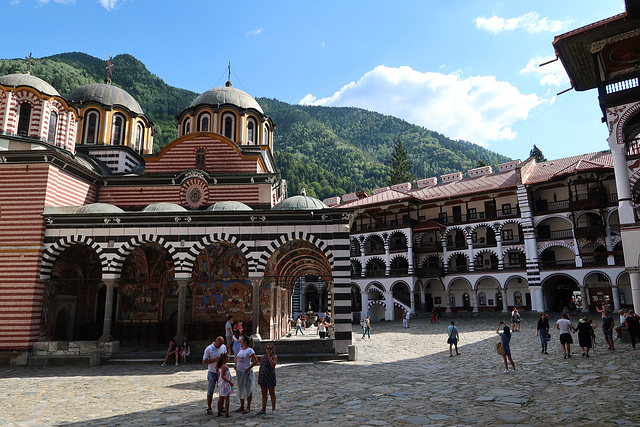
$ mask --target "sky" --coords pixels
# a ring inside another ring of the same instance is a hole
[[[0,47],[0,58],[44,57],[58,53],[80,51],[106,60],[110,54],[130,53],[144,63],[149,70],[169,84],[199,93],[226,83],[227,66],[230,61],[233,85],[256,97],[267,97],[293,104],[358,107],[391,115],[453,138],[469,141],[514,159],[526,159],[535,143],[549,160],[608,149],[606,126],[602,123],[596,90],[556,94],[572,86],[559,60],[540,68],[540,64],[556,57],[551,43],[555,36],[625,11],[623,0],[539,0],[535,1],[487,0],[310,1],[126,0],[0,0],[0,5],[10,18],[3,21],[4,38],[13,41]]]

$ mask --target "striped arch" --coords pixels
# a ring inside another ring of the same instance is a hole
[[[638,180],[640,179],[640,169],[639,169],[636,171],[631,175],[629,180],[630,186],[631,191],[633,192],[634,189]]]
[[[410,238],[406,231],[404,230],[395,230],[389,233],[388,234],[388,238],[391,238],[393,235],[398,234],[403,234],[408,245]]]
[[[463,255],[467,260],[469,263],[470,261],[469,256],[466,252],[456,251],[458,252],[454,252],[450,253],[448,258],[447,259],[447,264],[449,264],[450,265],[452,258],[459,255]]]
[[[420,265],[425,266],[426,266],[426,264],[429,259],[436,258],[443,264],[444,263],[443,256],[442,254],[433,254],[426,256]]]
[[[384,297],[384,293],[386,290],[385,286],[379,282],[370,282],[365,288],[365,292],[369,293],[369,291],[373,290],[377,291],[380,295],[382,299],[386,299]],[[381,288],[383,289],[381,291],[380,287]]]
[[[525,255],[526,257],[526,252],[523,245],[520,246],[509,246],[505,248],[503,248],[503,258],[506,256],[509,251],[518,251]]]
[[[541,248],[538,251],[538,256],[547,249],[558,246],[560,247],[564,247],[570,250],[575,254],[573,255],[578,255],[575,248],[570,245],[560,241],[553,241],[555,242],[550,242],[546,244]]]
[[[256,272],[264,273],[268,261],[271,256],[277,249],[288,241],[297,240],[303,240],[312,243],[322,251],[327,258],[328,261],[332,270],[334,269],[334,257],[333,252],[323,240],[309,233],[301,232],[296,233],[292,231],[291,233],[281,235],[276,239],[270,243],[264,251],[256,261]]]
[[[611,218],[614,214],[618,212],[618,208],[616,207],[614,207],[609,210],[608,211],[606,215],[606,224],[607,226],[611,226]]]
[[[465,236],[467,238],[469,237],[469,233],[467,229],[461,226],[451,226],[446,229],[443,235],[443,238],[445,238],[449,235],[451,231],[456,230],[460,230]]]
[[[370,308],[374,305],[381,305],[381,306],[386,308],[386,304],[385,300],[370,300],[368,303],[368,307]]]
[[[255,272],[255,266],[248,247],[235,236],[224,233],[215,233],[211,235],[205,236],[193,245],[186,255],[180,266],[180,271],[190,273],[193,269],[196,260],[198,256],[205,248],[214,243],[224,241],[231,243],[240,249],[247,261],[249,272]],[[175,271],[178,271],[177,266]]]
[[[407,262],[408,263],[409,261],[407,256],[403,254],[398,254],[394,256],[390,259],[390,263],[391,263],[398,258],[404,258]]]
[[[359,259],[352,259],[350,260],[351,264],[356,264],[360,265],[361,269],[362,267],[362,265]]]
[[[379,237],[385,245],[388,241],[388,234],[386,233],[374,233],[376,232],[368,234],[365,236],[361,236],[361,241],[363,245],[367,243],[365,242],[370,238],[374,236],[375,236]]]
[[[587,286],[587,278],[595,274],[601,274],[606,277],[609,281],[609,286],[613,285],[612,279],[608,274],[603,271],[597,270],[596,270],[588,273],[584,276],[582,285]]]
[[[181,271],[180,265],[180,261],[177,256],[177,250],[161,236],[150,234],[149,235],[143,234],[140,236],[135,236],[121,246],[116,253],[111,262],[109,267],[109,271],[113,276],[113,280],[119,280],[123,264],[130,253],[137,247],[146,243],[156,243],[163,247],[169,254],[173,260],[176,273]]]
[[[479,223],[471,226],[470,229],[470,233],[472,233],[477,229],[481,227],[485,227],[490,228],[495,234],[497,231],[495,226],[496,224],[495,223],[491,223],[483,222],[484,223]]]
[[[606,238],[604,237],[599,237],[592,241],[588,241],[585,237],[584,239],[580,239],[577,241],[580,249],[581,250],[587,245],[592,243],[596,243],[606,248],[607,244],[606,243]]]
[[[624,129],[627,123],[640,109],[640,103],[636,102],[623,112],[621,116],[619,116],[617,123],[613,122],[609,122],[610,128],[610,134],[612,134],[614,130],[610,126],[615,126],[615,131],[616,139],[615,143],[620,144],[625,140]],[[619,106],[616,110],[620,110]]]
[[[573,223],[569,218],[570,213],[564,213],[562,214],[551,214],[540,217],[536,219],[534,219],[534,227],[537,227],[542,222],[547,219],[554,218],[558,218],[567,221],[571,227],[573,227]]]
[[[497,223],[498,227],[497,228],[498,233],[502,233],[503,228],[507,225],[510,224],[517,224],[521,229],[522,227],[522,223],[520,220],[516,219],[510,219],[503,222]]]
[[[480,255],[484,253],[487,253],[492,254],[498,258],[500,257],[495,249],[487,248],[485,248],[485,249],[474,251],[474,254],[475,256]]]
[[[102,267],[102,271],[106,272],[109,266],[109,262],[106,255],[99,244],[94,241],[92,237],[79,235],[77,236],[70,236],[62,238],[56,242],[52,243],[49,247],[44,250],[41,267],[40,280],[43,281],[50,279],[51,272],[54,264],[58,257],[68,248],[77,244],[84,244],[92,248],[98,256]]]
[[[367,267],[371,261],[374,260],[378,260],[382,262],[382,263],[386,265],[385,260],[381,258],[382,257],[375,255],[377,256],[371,256],[367,259],[366,264]]]
[[[615,247],[618,243],[622,242],[622,237],[619,235],[615,236],[612,236],[612,246]]]

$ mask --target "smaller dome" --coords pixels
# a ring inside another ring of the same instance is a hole
[[[143,208],[142,212],[155,212],[159,213],[166,212],[184,212],[188,210],[183,207],[174,203],[164,202],[159,203],[151,204]]]
[[[31,87],[46,95],[55,96],[59,96],[58,92],[55,88],[45,81],[30,74],[11,74],[0,77],[0,84],[6,86],[14,86],[12,87],[26,86]]]
[[[298,195],[287,198],[276,205],[271,209],[276,210],[308,210],[325,209],[329,208],[327,205],[318,199],[309,196],[303,195]]]
[[[111,204],[99,203],[91,204],[79,207],[74,213],[79,214],[95,214],[99,213],[104,214],[123,213],[124,211],[120,208],[116,206]]]
[[[253,97],[244,91],[232,87],[228,81],[228,86],[224,87],[219,87],[213,88],[203,93],[194,99],[190,106],[191,107],[204,104],[212,105],[223,104],[231,104],[243,109],[253,108],[263,114],[264,113],[261,107]]]
[[[249,211],[254,209],[241,202],[235,201],[223,201],[215,204],[206,209],[209,211]]]
[[[119,105],[124,107],[137,114],[143,114],[143,111],[139,104],[131,95],[121,88],[105,83],[97,83],[83,86],[74,90],[69,96],[68,100],[75,103],[80,103],[95,102],[107,106],[114,106]]]

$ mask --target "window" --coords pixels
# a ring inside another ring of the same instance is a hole
[[[514,239],[513,230],[506,229],[502,231],[502,237],[503,241],[507,242],[515,240]]]
[[[523,254],[519,252],[509,252],[508,255],[508,263],[511,265],[519,265],[523,263]]]
[[[122,145],[124,138],[124,130],[126,121],[123,116],[118,114],[113,117],[112,131],[111,144],[114,145]]]
[[[470,220],[478,218],[477,217],[477,212],[476,208],[469,208],[467,211],[468,215],[468,219]]]
[[[247,127],[247,144],[252,145],[256,144],[255,143],[255,131],[256,127],[255,120],[251,118],[248,120]]]
[[[57,119],[58,117],[56,112],[52,112],[50,116],[48,133],[47,140],[47,141],[55,144],[56,139],[57,123]]]
[[[472,243],[478,243],[478,239],[477,232],[474,231],[472,234]],[[483,243],[482,241],[481,243]]]
[[[512,210],[510,202],[506,204],[502,204],[502,209],[503,215],[510,215],[512,214]]]
[[[31,105],[25,102],[20,105],[18,126],[17,130],[17,134],[21,136],[28,136],[30,121],[31,109]]]
[[[447,213],[445,212],[440,212],[438,216],[438,218],[442,221],[440,222],[446,223],[447,221]]]
[[[190,133],[190,118],[188,117],[184,119],[182,129],[182,135],[186,135],[186,134]]]
[[[223,121],[223,135],[227,138],[233,140],[234,140],[234,132],[235,118],[232,114],[228,114],[224,116]]]
[[[268,126],[265,125],[263,129],[263,133],[262,144],[264,145],[268,145],[269,141],[269,130]]]
[[[85,135],[84,136],[84,142],[87,144],[95,144],[97,141],[97,137],[99,129],[99,115],[97,111],[92,111],[86,114],[86,124],[84,128]]]
[[[478,295],[479,305],[484,306],[488,305],[487,304],[486,295],[482,292],[481,291]]]
[[[449,298],[451,308],[456,306],[455,295],[452,293],[450,293]]]
[[[198,149],[196,153],[196,159],[195,163],[196,167],[204,167],[206,164],[206,153],[204,149]]]
[[[623,305],[625,304],[625,296],[624,291],[620,290],[618,291],[619,295],[620,304]]]
[[[135,143],[135,148],[134,146],[135,151],[136,151],[141,154],[143,152],[144,148],[144,137],[143,135],[144,133],[142,125],[139,122],[136,126]]]
[[[521,292],[517,291],[515,292],[514,293],[514,305],[518,306],[522,306],[522,296]]]
[[[199,116],[198,127],[198,131],[207,132],[209,132],[210,115],[208,113],[204,113]]]

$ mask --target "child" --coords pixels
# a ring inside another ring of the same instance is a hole
[[[180,353],[182,357],[182,362],[186,364],[187,358],[190,354],[190,348],[186,339],[183,340],[183,345],[181,348]]]
[[[233,383],[231,380],[230,370],[226,364],[229,358],[228,353],[225,352],[220,355],[216,366],[216,370],[218,374],[218,386],[219,390],[218,409],[217,417],[222,415],[223,404],[225,411],[225,417],[230,417],[229,412],[230,396],[233,392]]]
[[[266,353],[261,360],[258,376],[258,384],[260,385],[262,392],[262,409],[256,413],[258,415],[262,415],[266,413],[267,393],[271,396],[272,414],[276,414],[276,397],[275,393],[276,377],[275,367],[278,359],[275,353],[273,344],[267,344],[266,349]]]
[[[241,349],[241,344],[240,331],[236,330],[234,333],[232,346],[233,352],[233,353],[236,357]]]
[[[239,320],[235,323],[234,327],[234,331],[238,331],[240,336],[241,335],[243,334],[243,324],[242,320]],[[235,355],[235,352],[234,353]]]

